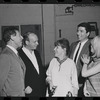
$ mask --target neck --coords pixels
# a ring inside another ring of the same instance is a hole
[[[60,62],[61,61],[65,59],[66,58],[68,57],[65,55],[61,55],[63,56],[59,57]]]
[[[83,40],[80,40],[81,43],[89,39],[87,38]]]
[[[13,44],[15,43],[9,42],[8,41],[7,45],[11,46],[17,50],[18,46],[17,48],[16,45]]]
[[[30,52],[31,54],[33,50],[27,46],[25,46]]]

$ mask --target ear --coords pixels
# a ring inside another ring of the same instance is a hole
[[[15,38],[14,39],[15,36],[14,35],[10,35],[12,36],[10,37],[13,42]]]
[[[29,43],[30,42],[26,40],[25,42],[27,46]]]
[[[90,34],[90,32],[87,32],[87,38]]]
[[[66,48],[64,48],[65,53],[66,52]]]

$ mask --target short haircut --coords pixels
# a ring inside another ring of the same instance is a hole
[[[54,44],[55,46],[59,46],[59,44],[62,48],[66,48],[66,54],[68,55],[70,47],[69,45],[69,41],[67,39],[63,38],[64,39],[57,40]]]
[[[26,41],[29,41],[29,35],[32,34],[37,35],[35,33],[31,32],[27,32],[23,34],[23,45],[27,46],[26,45]]]
[[[84,23],[80,23],[77,27],[85,27],[86,31],[87,32],[91,32],[91,27],[89,23],[87,22],[82,22]]]
[[[16,37],[16,31],[19,31],[18,28],[14,27],[15,26],[11,26],[7,28],[3,31],[3,40],[6,44],[9,40],[10,42],[11,36],[11,35],[15,35]]]
[[[98,58],[100,57],[100,36],[98,36],[94,37],[91,41],[91,43],[93,47],[95,53]]]

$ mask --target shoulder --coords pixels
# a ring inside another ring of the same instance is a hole
[[[73,67],[76,66],[74,61],[72,59],[68,58],[67,61],[68,65]]]
[[[1,54],[0,55],[0,66],[3,67],[1,66],[5,67],[9,66],[11,58],[12,57],[8,54],[3,53]]]
[[[55,64],[54,63],[58,61],[56,60],[58,59],[54,58],[49,62],[51,63]]]
[[[74,62],[71,58],[67,58],[67,61],[71,63],[75,63]]]
[[[6,48],[4,49],[3,50],[0,55],[0,58],[4,59],[3,58],[9,59],[10,55],[11,57],[11,52],[7,49]]]
[[[71,43],[71,47],[73,47],[77,45],[79,41],[78,41]]]

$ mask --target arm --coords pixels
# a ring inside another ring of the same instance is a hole
[[[90,61],[90,58],[86,56],[82,56],[82,60],[84,64],[82,70],[82,76],[84,77],[88,77],[97,73],[100,72],[100,64],[97,64],[96,66],[89,69],[87,69],[89,61]]]
[[[89,69],[87,69],[87,66],[89,65],[85,64],[84,63],[82,70],[82,76],[84,77],[88,77],[95,74],[100,72],[100,64],[97,64],[96,66]]]
[[[86,97],[90,97],[90,95],[86,88],[86,82],[85,82],[83,90],[84,94]]]
[[[53,86],[52,79],[52,74],[51,76],[52,72],[52,69],[54,65],[54,59],[52,59],[50,63],[46,73],[47,77],[46,80],[48,84],[49,82],[50,88],[51,90]]]
[[[5,83],[4,82],[6,81],[10,68],[10,60],[9,56],[2,54],[4,55],[0,55],[0,91],[1,91]]]

